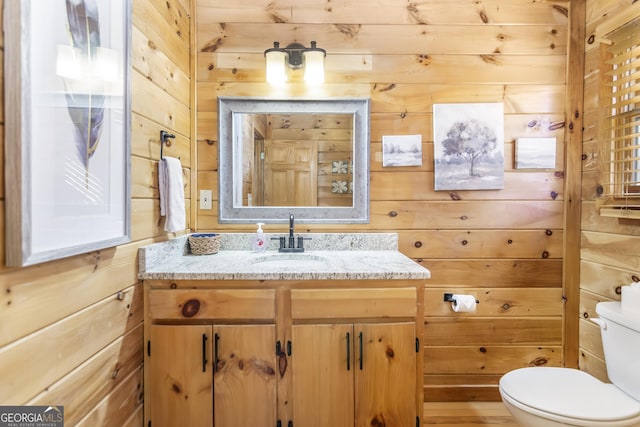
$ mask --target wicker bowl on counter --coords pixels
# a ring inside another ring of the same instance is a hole
[[[191,234],[188,239],[191,253],[195,255],[200,255],[215,254],[219,251],[220,247],[220,235],[215,233],[197,233],[195,234]]]

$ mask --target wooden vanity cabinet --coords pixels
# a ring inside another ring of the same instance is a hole
[[[355,426],[387,425],[392,426],[412,426],[416,424],[415,392],[416,384],[416,355],[415,324],[402,323],[331,324],[293,325],[292,330],[293,353],[291,358],[293,383],[293,417],[295,426],[297,420],[304,420],[303,425],[311,427],[333,426],[340,427]]]
[[[153,325],[150,329],[147,361],[145,367],[149,374],[145,389],[149,398],[144,401],[149,406],[151,426],[168,426],[187,425],[195,427],[211,426],[213,417],[213,376],[211,370],[211,364],[206,361],[203,348],[211,336],[211,325],[189,325],[183,326]]]
[[[276,425],[276,406],[275,353],[273,344],[275,340],[275,325],[222,325],[218,326],[200,325],[152,325],[150,334],[153,347],[149,358],[151,413],[152,426],[177,426],[182,425],[194,427],[205,426],[259,426],[272,427]],[[251,409],[247,409],[247,402],[251,402]]]
[[[317,282],[150,281],[145,283],[146,341],[148,346],[145,361],[145,425],[157,426],[274,427],[280,426],[326,427],[386,425],[397,427],[412,427],[420,424],[422,401],[422,350],[418,338],[422,332],[422,284],[417,281],[394,281],[392,287],[384,281],[352,282]]]
[[[292,377],[293,423],[307,427],[362,427],[376,425],[399,426],[419,426],[420,415],[417,410],[416,400],[419,384],[417,372],[420,351],[415,319],[417,297],[415,288],[389,289],[291,290],[292,319]]]
[[[145,365],[146,418],[152,427],[174,426],[206,427],[243,426],[276,427],[277,397],[276,360],[275,344],[276,340],[273,290],[263,290],[258,294],[250,290],[175,290],[150,290],[149,295],[149,309],[152,321],[148,328],[147,351]],[[271,321],[269,325],[258,322]],[[222,305],[215,311],[216,304]],[[236,306],[222,308],[231,304]]]

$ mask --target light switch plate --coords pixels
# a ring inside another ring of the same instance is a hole
[[[212,208],[212,190],[201,190],[200,193],[200,209],[207,210],[213,209]]]

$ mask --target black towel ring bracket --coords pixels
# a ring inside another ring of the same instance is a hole
[[[163,152],[163,148],[165,144],[169,147],[171,146],[171,141],[167,140],[170,138],[172,139],[176,136],[167,132],[161,129],[160,134],[160,160],[164,159]]]

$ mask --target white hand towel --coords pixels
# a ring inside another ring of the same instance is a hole
[[[160,203],[160,212],[161,216],[166,216],[165,225],[165,231],[172,232],[183,230],[186,228],[186,216],[183,178],[180,160],[175,158],[165,156],[159,163],[159,181]]]

